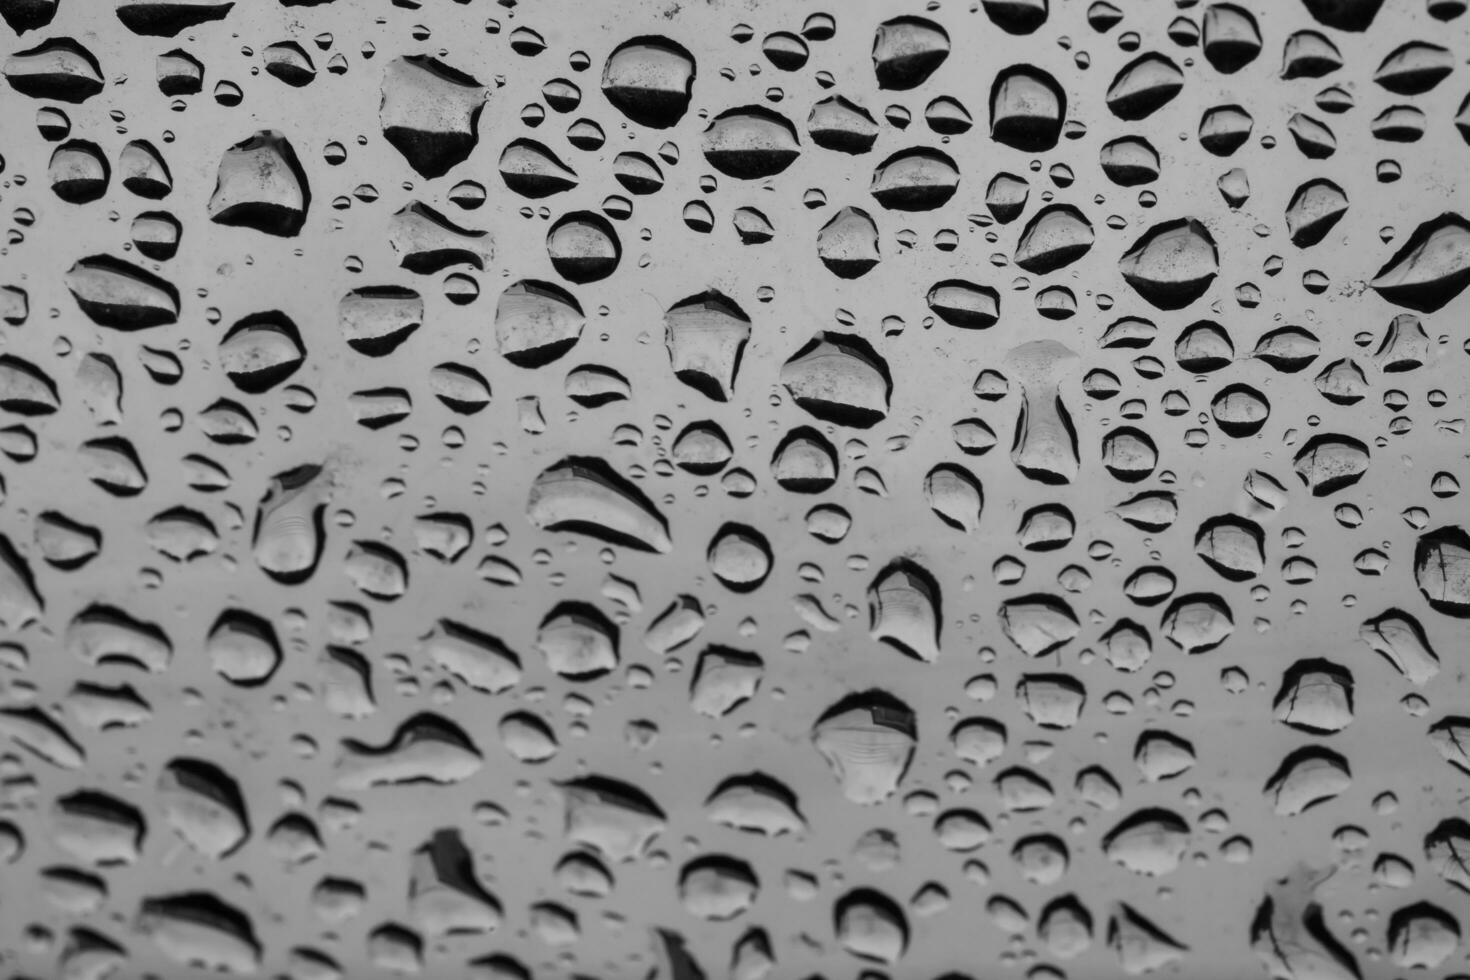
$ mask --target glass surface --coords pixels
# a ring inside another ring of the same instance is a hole
[[[1333,980],[1470,976],[1470,511],[1466,507],[1470,244],[1466,183],[1470,26],[1463,0],[978,0],[969,4],[416,0],[0,0],[0,976],[12,978],[356,977],[1090,980],[1125,975]]]

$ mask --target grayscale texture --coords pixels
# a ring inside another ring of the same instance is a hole
[[[1464,0],[977,0],[967,3],[538,0],[0,0],[0,975],[12,980],[203,977],[698,980],[1241,978],[1356,980],[1470,977],[1470,512],[1465,504],[1470,286],[1470,21]]]

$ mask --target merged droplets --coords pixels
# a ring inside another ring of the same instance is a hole
[[[175,323],[180,309],[179,293],[172,284],[145,269],[107,255],[96,255],[77,261],[65,275],[66,285],[82,311],[97,324],[121,330],[135,330]]]
[[[1354,683],[1352,675],[1345,668],[1326,660],[1301,660],[1290,666],[1284,674],[1281,688],[1276,697],[1274,710],[1276,719],[1295,728],[1317,734],[1330,734],[1346,728],[1354,719],[1353,695]]]
[[[756,654],[727,648],[711,647],[700,654],[690,686],[689,698],[690,706],[695,712],[709,718],[718,718],[726,716],[750,700],[759,690],[764,673],[764,661]]]
[[[291,144],[281,132],[261,131],[224,151],[218,167],[215,188],[208,205],[209,216],[217,224],[250,228],[273,236],[290,237],[299,234],[306,222],[311,198],[306,176]]]
[[[1080,462],[1076,433],[1070,413],[1061,398],[1062,384],[1076,368],[1078,360],[1076,353],[1054,340],[1039,340],[1026,343],[1012,350],[1005,359],[1022,386],[1022,399],[1017,418],[1011,453],[1012,462],[1028,478],[1044,484],[1069,484],[1079,474]]]
[[[78,612],[68,623],[63,640],[66,651],[83,662],[93,666],[114,665],[160,673],[168,669],[173,657],[173,645],[168,636],[156,624],[139,620],[117,607],[93,604]]]
[[[533,482],[527,504],[527,517],[535,526],[552,531],[573,531],[609,542],[660,553],[672,549],[667,522],[643,493],[601,459],[593,457],[569,457],[543,471]]]
[[[1103,850],[1108,859],[1136,874],[1151,876],[1167,875],[1177,870],[1190,843],[1190,828],[1183,818],[1171,811],[1159,809],[1143,809],[1135,812],[1121,821],[1105,834],[1102,843]]]
[[[208,892],[187,892],[145,898],[140,905],[136,920],[137,931],[148,937],[163,954],[180,965],[189,965],[215,971],[249,974],[258,968],[261,951],[251,920],[241,911]]]
[[[428,661],[448,672],[473,689],[493,694],[508,690],[518,684],[522,675],[521,659],[498,638],[456,621],[442,618],[421,640],[421,649]]]
[[[1187,948],[1128,905],[1120,902],[1108,925],[1108,942],[1124,972],[1130,975],[1139,975],[1169,968],[1184,959]]]
[[[1251,947],[1267,968],[1297,975],[1317,976],[1329,980],[1344,979],[1360,975],[1355,960],[1324,924],[1322,905],[1313,897],[1316,890],[1336,869],[1319,870],[1300,862],[1286,876],[1271,882],[1257,912],[1251,928]]]
[[[1038,594],[1006,600],[1001,606],[998,614],[1002,631],[1022,652],[1031,657],[1041,657],[1067,644],[1080,633],[1080,624],[1071,608],[1063,599],[1052,595]]]
[[[451,829],[440,829],[411,855],[408,885],[408,900],[411,919],[430,937],[490,933],[497,929],[502,919],[502,910],[498,900],[482,887],[476,878],[473,860],[458,831]]]
[[[596,607],[585,603],[564,602],[552,609],[538,629],[536,644],[551,671],[564,678],[579,681],[594,679],[613,670],[619,662],[617,627]]]
[[[978,528],[983,506],[983,493],[980,483],[968,470],[956,464],[940,464],[929,471],[925,478],[924,489],[930,508],[945,523],[967,533]]]
[[[275,580],[288,584],[303,582],[315,572],[325,545],[323,513],[331,491],[330,476],[321,465],[305,464],[274,476],[270,481],[257,509],[252,544],[255,561],[264,572]]]
[[[1440,658],[1432,647],[1419,620],[1399,609],[1391,609],[1366,621],[1360,627],[1359,638],[1404,676],[1416,685],[1424,685],[1440,672]]]
[[[712,290],[676,302],[664,315],[666,344],[675,375],[681,381],[717,401],[729,401],[732,397],[743,351],[752,331],[750,319],[740,307],[726,296]]]
[[[878,690],[846,697],[823,713],[812,729],[812,743],[828,764],[845,798],[854,803],[868,805],[880,803],[894,793],[908,768],[918,743],[913,712],[905,704]]]
[[[746,244],[763,244],[773,239],[776,234],[775,228],[764,214],[755,208],[745,207],[736,210],[733,216],[733,223],[742,242]]]
[[[468,158],[478,142],[478,121],[488,91],[471,76],[428,55],[412,55],[391,61],[383,72],[379,115],[383,136],[405,159],[415,172],[426,178],[439,177]]]
[[[6,629],[18,632],[41,618],[44,612],[44,599],[37,589],[33,575],[26,561],[16,550],[8,538],[0,534],[0,625]]]
[[[1264,533],[1258,525],[1248,519],[1228,515],[1209,519],[1201,524],[1195,536],[1195,551],[1209,566],[1226,579],[1240,581],[1255,578],[1265,570]]]
[[[938,583],[929,572],[911,561],[899,560],[886,567],[869,588],[868,596],[870,631],[873,637],[890,645],[906,655],[927,663],[933,663],[940,654],[941,607]]]
[[[405,719],[384,743],[373,745],[349,738],[343,741],[340,755],[336,763],[336,785],[345,791],[362,790],[374,787],[419,783],[452,784],[468,778],[481,768],[483,761],[480,751],[461,728],[447,719],[433,713],[421,713]]]
[[[1319,746],[1308,746],[1289,754],[1266,784],[1265,793],[1278,815],[1295,816],[1314,806],[1332,799],[1349,789],[1352,779],[1347,760],[1335,751]]]
[[[760,891],[760,885],[753,870],[744,862],[722,854],[696,859],[685,865],[679,876],[679,896],[685,911],[697,918],[712,921],[725,921],[738,917],[748,910],[755,901]]]
[[[74,520],[56,511],[46,511],[36,517],[34,540],[44,560],[52,566],[67,570],[83,567],[100,553],[104,537],[99,529]],[[4,539],[0,537],[0,554],[3,558],[3,572],[8,578],[4,595],[26,597],[33,589],[26,577],[28,573],[25,562]],[[23,611],[35,608],[39,616],[39,603],[32,598],[21,598],[17,606]]]
[[[194,849],[211,858],[219,858],[235,850],[244,843],[249,834],[245,803],[236,782],[224,771],[208,761],[191,758],[175,758],[167,764],[160,775],[156,792],[166,818],[175,831]]]
[[[636,786],[602,776],[586,776],[561,784],[565,815],[565,835],[568,840],[588,847],[614,863],[628,862],[638,858],[651,841],[665,829],[666,817],[656,803]]]

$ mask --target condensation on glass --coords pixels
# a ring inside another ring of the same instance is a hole
[[[1002,0],[838,3],[531,0],[0,0],[0,974],[8,978],[358,977],[1090,980],[1121,975],[1351,980],[1470,976],[1470,513],[1460,491],[1468,466],[1470,26],[1465,0]]]

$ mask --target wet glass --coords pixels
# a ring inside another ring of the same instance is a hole
[[[1470,977],[1470,511],[1461,496],[1470,392],[1470,231],[1463,177],[1470,138],[1465,0],[978,0],[972,4],[415,0],[0,0],[0,975],[9,978],[344,977],[1080,980],[1128,975],[1349,980]]]

